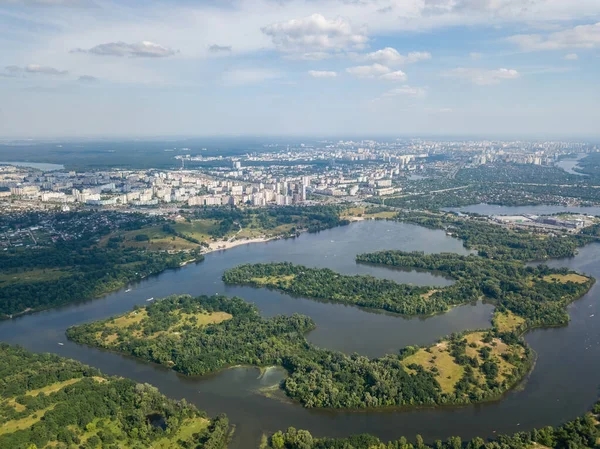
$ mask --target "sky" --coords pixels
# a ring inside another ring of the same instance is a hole
[[[243,135],[442,135],[566,137],[600,137],[600,0],[135,0],[0,0],[0,138]]]

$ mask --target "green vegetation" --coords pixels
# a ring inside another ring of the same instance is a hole
[[[227,284],[247,285],[274,288],[295,295],[383,310],[408,315],[424,315],[446,311],[449,305],[463,303],[477,298],[460,297],[457,302],[450,302],[457,297],[449,298],[440,293],[424,298],[433,288],[408,285],[364,275],[349,276],[340,274],[328,269],[319,269],[285,263],[268,263],[266,264],[246,264],[227,270],[223,276],[223,281]]]
[[[65,449],[152,449],[166,448],[173,449],[221,449],[226,447],[229,434],[229,425],[226,417],[219,417],[213,420],[208,419],[204,413],[185,403],[172,401],[160,394],[157,389],[147,384],[135,384],[132,380],[102,376],[96,369],[83,365],[78,362],[47,354],[34,354],[19,348],[0,343],[0,447],[15,449],[50,448]]]
[[[130,283],[171,268],[177,268],[190,259],[202,260],[203,256],[197,253],[178,252],[174,254],[142,251],[131,249],[114,249],[91,246],[89,241],[59,242],[52,248],[0,253],[0,264],[2,271],[0,286],[0,318],[30,311],[34,311],[78,301],[95,298],[120,288]]]
[[[51,214],[34,213],[12,216],[1,216],[0,229],[6,230],[22,228],[37,223],[38,227],[38,245],[27,248],[12,246],[0,253],[0,319],[24,313],[94,298],[118,289],[130,283],[161,272],[167,269],[179,267],[190,260],[202,261],[203,257],[198,250],[169,252],[165,251],[150,251],[140,248],[120,246],[121,239],[110,237],[117,233],[137,233],[142,244],[149,239],[146,230],[155,226],[156,219],[135,214],[84,212],[83,213]]]
[[[166,365],[187,375],[202,375],[235,365],[243,364],[265,366],[283,363],[285,357],[302,350],[307,344],[303,335],[315,326],[308,317],[297,315],[290,317],[261,318],[256,308],[239,298],[230,299],[223,296],[203,296],[195,298],[185,295],[168,297],[142,308],[136,307],[132,313],[116,318],[69,328],[66,335],[76,342],[125,352],[150,361]],[[219,316],[229,318],[222,320],[205,320],[206,324],[198,324],[198,316],[214,317]],[[192,315],[194,325],[187,322]],[[139,319],[131,320],[132,315]],[[160,333],[161,338],[154,338]]]
[[[472,168],[460,169],[454,179],[437,178],[406,182],[404,189],[405,195],[387,198],[373,198],[368,201],[406,209],[435,210],[451,207],[458,207],[482,203],[506,206],[518,206],[548,204],[555,205],[564,205],[576,203],[583,205],[600,203],[600,191],[597,187],[600,183],[598,175],[587,177],[570,174],[559,168],[539,166],[528,164],[496,163]],[[592,173],[598,162],[592,162],[594,154],[581,161],[582,171],[587,170]],[[589,165],[584,161],[589,160]]]
[[[565,325],[568,321],[565,306],[588,291],[594,280],[563,269],[551,269],[546,266],[528,267],[517,261],[497,261],[474,255],[439,254],[429,255],[418,252],[384,251],[376,253],[357,255],[357,262],[399,267],[406,269],[421,269],[439,272],[456,281],[452,286],[441,288],[411,286],[369,276],[352,276],[342,275],[328,269],[309,268],[288,263],[246,264],[226,271],[223,276],[224,283],[274,288],[295,295],[411,315],[425,315],[444,312],[454,305],[477,301],[483,297],[496,303],[500,312],[510,311],[527,321],[529,326]]]
[[[249,209],[209,208],[195,210],[193,214],[194,219],[210,220],[211,226],[204,227],[203,232],[214,238],[219,239],[239,233],[239,237],[255,237],[265,235],[275,236],[282,235],[293,235],[302,230],[310,232],[316,232],[338,226],[348,224],[347,220],[339,217],[344,208],[337,206],[313,206],[307,207],[288,206],[271,208]],[[193,224],[195,220],[188,222]]]
[[[578,248],[592,241],[598,237],[599,227],[595,225],[584,230],[581,234],[573,235],[569,234],[559,235],[537,234],[529,231],[518,229],[510,229],[491,223],[484,217],[458,217],[452,214],[434,214],[422,212],[400,212],[398,216],[398,220],[434,229],[441,229],[462,240],[466,248],[478,251],[480,256],[491,259],[531,261],[536,261],[554,258],[573,257]]]
[[[429,404],[463,404],[496,398],[519,381],[530,367],[531,353],[517,337],[513,337],[510,343],[493,330],[451,336],[439,344],[446,350],[445,362],[452,365],[457,374],[450,388],[446,379],[450,374],[438,364],[419,359],[421,351],[430,353],[434,349],[406,348],[400,354],[371,359],[357,355],[348,356],[338,352],[317,348],[306,341],[304,334],[315,327],[309,317],[301,316],[262,318],[255,307],[238,298],[230,299],[217,295],[209,297],[172,296],[116,318],[69,328],[67,336],[76,342],[115,350],[167,366],[188,375],[205,374],[224,368],[241,364],[260,366],[280,365],[290,373],[281,386],[288,396],[310,408],[365,408]],[[190,323],[190,317],[204,316],[202,323]]]
[[[592,412],[586,414],[557,428],[549,426],[539,429],[517,433],[513,435],[498,435],[492,440],[486,441],[480,437],[476,437],[469,441],[463,441],[457,436],[450,437],[444,442],[437,440],[431,445],[426,445],[421,436],[417,435],[414,442],[409,442],[405,437],[385,443],[375,436],[366,434],[337,439],[331,438],[315,438],[307,430],[298,430],[292,427],[288,428],[285,432],[278,431],[269,438],[265,438],[265,448],[274,449],[462,449],[570,449],[598,448],[600,444],[600,432],[598,428],[598,415],[600,411],[600,404],[597,404]]]
[[[423,301],[428,301],[432,298],[439,297],[448,302],[459,302],[462,297],[464,301],[474,298],[485,298],[495,303],[499,312],[509,311],[525,320],[529,327],[565,325],[569,319],[566,309],[566,305],[582,296],[592,287],[593,279],[571,272],[566,269],[552,269],[542,264],[536,267],[526,266],[519,262],[490,260],[480,256],[472,255],[465,256],[447,253],[426,255],[419,252],[383,251],[374,253],[357,255],[357,261],[406,268],[416,268],[441,272],[457,281],[454,285],[440,290]],[[557,278],[563,280],[558,283]]]

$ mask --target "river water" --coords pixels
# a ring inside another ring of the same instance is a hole
[[[428,344],[454,331],[488,326],[493,307],[481,304],[457,307],[445,314],[423,319],[408,319],[387,314],[371,313],[358,308],[291,297],[274,291],[225,286],[220,279],[224,270],[242,263],[284,261],[329,268],[348,274],[360,273],[423,285],[448,285],[450,280],[424,272],[392,270],[356,264],[353,259],[357,253],[386,249],[466,253],[460,242],[439,231],[393,222],[367,221],[314,234],[304,234],[295,239],[243,246],[222,252],[208,254],[204,262],[164,273],[131,286],[132,292],[121,291],[97,300],[21,317],[0,323],[0,340],[21,345],[31,350],[53,352],[98,367],[105,373],[124,376],[155,385],[165,394],[176,399],[184,398],[211,414],[226,413],[236,428],[232,448],[256,448],[262,432],[270,432],[291,426],[308,429],[316,436],[345,436],[356,433],[368,432],[389,439],[420,434],[428,441],[455,435],[468,438],[478,435],[485,437],[546,425],[555,425],[579,415],[588,409],[596,399],[600,364],[600,311],[597,286],[569,308],[573,320],[568,327],[532,332],[526,338],[539,355],[536,367],[523,388],[509,392],[503,400],[494,403],[457,408],[429,408],[391,411],[345,412],[307,410],[298,405],[266,397],[257,390],[278,384],[284,374],[278,369],[269,370],[263,377],[255,368],[235,368],[201,378],[183,377],[163,367],[138,361],[130,357],[74,344],[65,339],[64,331],[69,326],[125,312],[150,297],[157,298],[176,293],[238,295],[256,304],[265,316],[297,312],[309,315],[315,320],[318,328],[307,336],[316,345],[349,353],[356,352],[373,357],[393,352],[409,344]],[[600,277],[600,266],[595,262],[600,256],[600,245],[589,245],[575,258],[551,263],[566,266]]]
[[[565,171],[570,174],[582,176],[587,176],[586,174],[580,173],[573,169],[577,168],[580,160],[587,156],[587,154],[583,153],[578,155],[574,158],[566,158],[561,160],[556,163],[556,166],[563,169]]]

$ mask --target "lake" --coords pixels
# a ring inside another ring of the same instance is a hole
[[[422,285],[449,285],[449,279],[422,272],[392,270],[356,264],[353,257],[361,252],[391,249],[467,253],[460,242],[438,231],[400,223],[380,221],[364,221],[314,234],[304,234],[297,238],[243,246],[207,255],[204,262],[165,272],[131,286],[131,292],[120,291],[100,299],[0,322],[0,340],[21,345],[32,350],[53,352],[98,367],[105,373],[124,376],[157,386],[164,394],[177,399],[184,398],[211,414],[226,413],[237,428],[231,448],[257,447],[262,431],[271,432],[291,426],[308,429],[316,436],[345,436],[356,433],[368,432],[389,439],[420,434],[429,442],[453,435],[469,438],[478,435],[484,437],[560,423],[586,412],[596,400],[600,365],[600,310],[597,285],[583,298],[569,308],[573,320],[568,327],[534,331],[526,337],[538,355],[536,367],[522,388],[509,392],[502,401],[473,406],[361,412],[308,410],[290,402],[265,397],[259,390],[279,383],[285,373],[275,368],[261,376],[258,369],[246,367],[227,370],[201,378],[181,376],[168,369],[114,353],[77,345],[66,340],[64,330],[71,325],[104,318],[127,311],[151,297],[157,298],[176,293],[238,295],[256,304],[264,315],[303,313],[315,319],[317,329],[307,336],[316,345],[349,353],[356,352],[373,357],[395,352],[408,344],[427,345],[454,331],[490,326],[492,307],[481,303],[457,307],[445,314],[423,319],[368,312],[358,308],[291,297],[274,291],[225,286],[220,279],[224,270],[242,263],[284,261],[332,269],[349,274],[366,274]],[[566,266],[600,277],[600,245],[588,245],[575,258],[551,262],[557,266]]]

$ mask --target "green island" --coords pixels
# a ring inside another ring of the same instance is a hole
[[[519,338],[509,332],[505,335],[494,329],[454,334],[429,348],[407,347],[398,353],[375,359],[318,348],[305,340],[304,334],[315,327],[310,318],[299,315],[262,318],[255,307],[240,299],[214,295],[209,297],[172,296],[143,307],[137,307],[130,313],[106,320],[68,328],[67,336],[75,342],[117,351],[167,366],[186,375],[205,374],[236,365],[272,366],[280,365],[290,373],[281,386],[288,397],[308,408],[356,409],[418,405],[465,404],[497,398],[519,381],[531,367],[532,354]]]
[[[221,449],[227,446],[231,431],[227,418],[223,416],[212,419],[184,401],[178,402],[168,399],[153,386],[146,384],[138,384],[128,379],[104,376],[98,370],[75,361],[48,354],[36,354],[2,343],[0,347],[0,448],[15,449],[95,449],[99,448],[112,449]]]
[[[238,284],[272,288],[295,295],[409,315],[428,315],[447,311],[450,307],[475,301],[485,298],[495,303],[499,312],[510,311],[527,322],[528,327],[564,325],[570,320],[564,306],[587,292],[594,282],[591,278],[563,269],[552,269],[543,265],[535,267],[527,266],[518,261],[491,260],[477,255],[465,256],[449,253],[427,255],[419,252],[383,251],[378,253],[361,254],[356,257],[357,262],[412,269],[422,269],[441,273],[455,281],[453,285],[441,288],[429,287],[417,287],[362,275],[341,275],[329,269],[310,268],[288,263],[246,264],[227,270],[222,277],[227,284]]]

